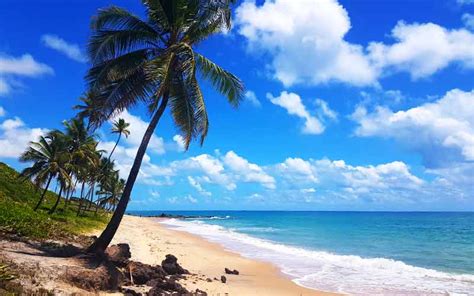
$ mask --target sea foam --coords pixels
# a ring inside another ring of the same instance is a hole
[[[311,250],[282,244],[254,237],[229,229],[220,226],[207,224],[200,221],[185,221],[174,219],[170,219],[160,222],[168,227],[198,235],[210,241],[218,243],[227,249],[241,254],[246,257],[270,262],[276,265],[296,283],[302,286],[318,290],[343,293],[353,295],[474,295],[474,275],[468,274],[453,274],[406,264],[400,261],[383,258],[364,258],[352,255],[339,255],[327,252]]]

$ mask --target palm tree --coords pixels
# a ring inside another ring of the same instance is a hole
[[[130,135],[130,131],[127,128],[131,125],[124,120],[125,119],[119,118],[118,120],[114,121],[112,129],[112,133],[117,133],[118,137],[114,146],[111,152],[110,152],[108,160],[110,162],[112,154],[113,154],[121,138],[122,134],[125,135],[126,139]]]
[[[69,200],[69,196],[75,189],[71,181],[74,173],[77,177],[77,172],[83,167],[89,164],[93,164],[99,161],[96,151],[97,143],[94,138],[94,136],[90,134],[86,128],[82,119],[75,118],[68,121],[64,121],[65,133],[58,131],[54,131],[58,136],[63,137],[69,157],[68,170],[68,182],[60,179],[61,188],[66,191],[65,197],[66,199],[65,208],[66,210]],[[59,202],[59,198],[50,211],[50,214],[54,213]],[[62,193],[61,189],[60,193]]]
[[[98,92],[93,90],[90,90],[83,95],[83,96],[78,99],[84,104],[75,106],[72,108],[78,111],[76,118],[80,120],[88,119],[86,130],[94,130],[98,127],[96,123],[101,121],[105,114],[100,113],[101,109],[98,105],[102,102],[96,99]]]
[[[173,119],[183,137],[186,150],[193,139],[200,138],[201,146],[208,132],[208,118],[202,93],[196,76],[198,72],[226,97],[231,105],[237,107],[242,98],[243,84],[238,78],[194,50],[195,46],[213,34],[230,28],[231,4],[236,0],[142,0],[146,10],[147,19],[143,20],[128,11],[114,6],[100,10],[92,22],[92,36],[89,43],[89,55],[93,65],[86,77],[91,89],[98,93],[96,106],[100,109],[99,113],[108,115],[97,120],[97,125],[114,115],[141,102],[146,104],[151,115],[151,120],[146,130],[138,150],[121,198],[109,223],[101,235],[88,249],[92,252],[103,252],[109,244],[117,230],[125,211],[147,147],[157,125],[166,107],[170,106]]]
[[[66,145],[64,139],[56,133],[50,133],[45,136],[41,136],[38,142],[31,142],[30,145],[20,158],[20,162],[33,162],[32,166],[24,169],[20,175],[26,178],[34,178],[34,182],[38,186],[42,185],[46,183],[40,198],[34,209],[35,211],[39,208],[43,201],[46,193],[53,178],[57,177],[64,180],[67,179],[67,164]]]

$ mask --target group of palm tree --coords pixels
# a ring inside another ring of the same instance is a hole
[[[140,144],[126,182],[106,182],[101,179],[101,165],[110,165],[110,155],[107,162],[100,160],[93,141],[82,141],[76,145],[68,145],[69,149],[77,149],[78,153],[69,153],[68,160],[64,160],[60,151],[63,144],[59,143],[54,132],[41,139],[39,143],[44,146],[44,156],[36,155],[35,151],[25,153],[22,160],[46,163],[37,166],[48,166],[47,170],[36,173],[36,167],[31,169],[31,175],[38,179],[39,184],[46,183],[46,189],[53,177],[60,181],[61,189],[67,193],[72,190],[73,179],[92,188],[97,181],[102,187],[98,192],[101,198],[120,197],[110,221],[101,235],[89,248],[90,252],[104,252],[115,234],[125,212],[149,142],[164,112],[168,107],[187,149],[192,140],[199,139],[202,146],[208,132],[209,122],[203,95],[198,80],[198,74],[224,96],[233,107],[237,107],[243,98],[244,86],[240,79],[196,51],[196,46],[212,35],[231,28],[231,8],[236,0],[142,0],[145,10],[145,19],[116,6],[100,9],[91,24],[92,33],[89,41],[88,50],[91,67],[86,76],[89,90],[82,100],[84,104],[78,107],[79,117],[89,119],[85,130],[98,128],[104,123],[127,109],[139,104],[144,104],[148,109],[151,119]],[[82,152],[89,144],[94,153]]]
[[[77,201],[77,215],[81,215],[94,204],[96,212],[100,208],[111,211],[116,205],[123,190],[125,181],[119,177],[119,171],[115,169],[114,162],[110,159],[122,135],[128,136],[130,132],[128,131],[129,124],[122,119],[116,120],[113,124],[112,133],[117,133],[118,137],[113,150],[107,155],[106,151],[97,149],[99,142],[91,129],[86,128],[83,117],[79,116],[63,123],[65,131],[53,130],[40,137],[38,142],[30,142],[30,145],[20,157],[20,161],[33,164],[29,167],[25,168],[20,175],[23,179],[30,179],[38,188],[42,187],[42,193],[34,209],[35,211],[39,209],[53,180],[57,182],[59,189],[55,202],[49,210],[49,214],[53,214],[57,209],[60,201],[64,200],[64,209],[65,211],[73,198]],[[78,197],[73,194],[80,188]]]

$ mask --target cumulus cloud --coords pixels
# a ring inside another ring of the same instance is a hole
[[[41,37],[42,43],[47,47],[55,50],[65,55],[69,58],[75,61],[83,63],[87,62],[87,58],[82,52],[78,45],[76,44],[69,43],[56,35],[50,34],[46,34]]]
[[[0,125],[0,157],[7,158],[18,158],[26,149],[30,141],[37,141],[40,136],[45,134],[48,130],[41,128],[28,128],[24,122],[20,118],[16,117],[12,119],[7,119],[3,121]],[[0,113],[4,109],[0,108]]]
[[[11,91],[13,82],[14,84],[17,79],[23,77],[39,77],[45,75],[49,75],[54,74],[53,69],[47,65],[36,61],[30,54],[25,54],[19,57],[15,57],[8,55],[0,53],[0,96],[7,94]]]
[[[373,112],[369,112],[365,107],[358,107],[352,115],[352,119],[356,121],[358,125],[355,131],[356,135],[362,137],[376,136],[395,139],[407,146],[420,152],[424,158],[426,167],[435,167],[457,161],[474,161],[474,91],[467,92],[457,89],[448,92],[439,100],[406,110],[394,111],[386,107],[377,106]]]
[[[283,176],[293,182],[314,183],[318,182],[314,169],[310,162],[299,158],[288,158],[282,163],[277,165],[278,170],[281,171]]]
[[[417,24],[407,24],[404,22],[399,22],[391,32],[391,36],[396,42],[388,45],[378,42],[373,42],[369,44],[368,49],[370,58],[375,67],[381,69],[408,72],[413,79],[423,78],[431,75],[446,67],[451,64],[455,63],[470,69],[474,68],[474,52],[471,45],[474,44],[474,34],[464,29],[454,30],[449,30],[433,23]]]
[[[250,51],[261,51],[272,55],[270,66],[273,76],[287,86],[299,83],[319,84],[335,81],[358,85],[369,85],[375,82],[377,74],[364,55],[364,49],[359,45],[349,43],[344,39],[351,26],[347,12],[336,0],[304,0],[298,1],[277,0],[273,1],[267,1],[262,5],[258,5],[251,1],[246,1],[237,8],[236,17],[239,33],[247,39]]]
[[[176,170],[180,170],[197,171],[205,175],[199,179],[208,183],[215,183],[220,185],[224,187],[229,190],[233,190],[236,189],[237,185],[225,171],[223,164],[220,160],[208,154],[202,154],[197,156],[191,157],[183,160],[175,161],[170,164],[171,168]]]
[[[179,151],[184,151],[185,149],[185,143],[183,137],[180,135],[174,135],[172,139],[173,139],[173,140],[176,144]]]
[[[246,159],[238,155],[233,151],[228,151],[223,158],[224,164],[237,174],[237,177],[245,182],[252,182],[259,183],[263,186],[269,189],[276,189],[275,179],[269,175],[259,166],[257,164],[251,163]]]
[[[326,102],[320,99],[316,99],[315,103],[319,108],[319,118],[310,114],[306,107],[303,103],[300,96],[295,93],[284,91],[280,93],[280,96],[276,97],[269,93],[267,93],[267,97],[272,103],[281,107],[287,110],[288,114],[296,116],[304,120],[304,125],[301,132],[308,134],[320,134],[324,132],[325,127],[322,122],[325,118],[333,119],[333,120],[337,118],[337,115],[335,111],[331,110]]]
[[[297,84],[324,84],[330,82],[339,82],[357,86],[376,86],[380,77],[396,72],[408,72],[414,80],[429,76],[453,64],[470,69],[474,68],[474,53],[472,49],[474,34],[464,29],[448,29],[433,23],[410,24],[400,21],[391,32],[391,43],[371,42],[367,47],[349,42],[344,38],[352,26],[348,13],[337,0],[305,0],[299,1],[279,0],[267,1],[262,5],[257,5],[254,1],[246,0],[236,10],[237,31],[247,39],[249,52],[262,53],[269,58],[269,68],[273,77],[288,87]],[[466,20],[471,19],[467,15]]]
[[[245,92],[244,96],[245,100],[255,107],[261,107],[261,103],[258,99],[256,95],[253,91],[249,90]]]
[[[235,190],[239,182],[260,184],[263,188],[270,189],[274,189],[276,185],[275,179],[267,173],[263,168],[256,164],[250,162],[246,159],[238,155],[234,151],[230,151],[222,156],[218,153],[214,156],[209,154],[203,154],[195,156],[182,160],[174,161],[170,163],[169,167],[176,172],[194,173],[198,175],[188,177],[188,181],[190,185],[202,193],[205,191],[202,187],[201,183],[210,183],[217,184],[230,191]]]

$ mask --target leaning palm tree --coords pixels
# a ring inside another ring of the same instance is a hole
[[[122,195],[115,211],[108,225],[101,235],[88,249],[92,252],[103,252],[112,239],[123,217],[147,147],[157,125],[166,108],[170,107],[173,119],[184,140],[185,148],[189,147],[191,140],[199,138],[202,145],[208,131],[208,118],[203,98],[197,77],[197,72],[226,97],[232,106],[237,107],[242,98],[243,85],[238,78],[195,51],[195,46],[213,34],[230,28],[231,5],[236,0],[142,0],[146,10],[147,19],[143,20],[126,10],[116,7],[101,9],[92,21],[92,36],[89,43],[89,54],[92,66],[87,75],[89,87],[100,94],[95,98],[102,114],[108,115],[99,119],[94,124],[99,125],[107,119],[139,103],[145,103],[151,115],[151,119],[139,147]]]
[[[114,121],[112,128],[112,133],[114,133],[118,134],[118,137],[114,146],[111,152],[110,152],[108,160],[110,161],[113,154],[115,150],[121,139],[122,134],[123,136],[124,134],[127,139],[130,134],[130,130],[127,128],[131,125],[122,118],[117,119],[119,120]]]
[[[20,157],[20,162],[33,162],[32,166],[24,169],[21,174],[22,177],[27,178],[33,178],[36,185],[39,186],[45,184],[43,191],[34,209],[35,211],[39,208],[43,201],[46,193],[53,178],[57,177],[64,180],[67,179],[68,172],[66,167],[67,161],[67,157],[66,144],[63,137],[55,133],[50,133],[45,136],[41,136],[38,142],[31,142],[29,147],[27,149]]]

